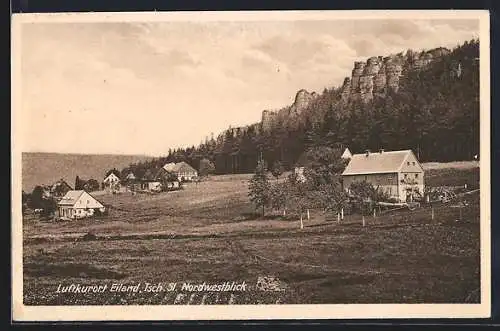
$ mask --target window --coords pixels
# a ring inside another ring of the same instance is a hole
[[[408,174],[404,174],[404,175],[405,180],[408,176]]]
[[[415,162],[412,162],[412,165],[415,166]]]
[[[418,178],[418,174],[419,173],[415,174],[415,178]]]
[[[407,163],[408,167],[410,164],[409,160]]]

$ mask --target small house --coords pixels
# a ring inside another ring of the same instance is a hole
[[[424,170],[414,154],[411,150],[389,151],[380,150],[379,152],[371,152],[367,150],[364,154],[354,154],[346,168],[342,174],[343,186],[347,192],[350,186],[353,182],[365,181],[371,184],[376,188],[383,190],[392,198],[400,202],[410,202],[424,195]]]
[[[94,197],[87,192],[83,190],[71,190],[66,193],[61,199],[58,203],[58,211],[59,217],[64,218],[76,219],[94,216],[97,213],[104,213],[106,209],[105,206]]]
[[[119,189],[120,183],[121,181],[117,174],[114,172],[112,172],[108,174],[103,181],[103,188],[108,189],[113,189],[111,190]]]

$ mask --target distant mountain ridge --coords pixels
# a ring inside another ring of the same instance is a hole
[[[153,159],[153,157],[144,155],[122,155],[100,154],[75,154],[55,153],[33,152],[24,152],[22,155],[22,189],[30,193],[36,185],[52,184],[61,178],[67,181],[73,187],[77,174],[80,178],[87,179],[93,178],[100,182],[102,181],[107,170],[114,168],[120,168],[128,166],[131,163]]]

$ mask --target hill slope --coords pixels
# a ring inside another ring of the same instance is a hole
[[[59,179],[63,178],[73,187],[75,179],[77,175],[84,179],[88,179],[93,178],[101,182],[106,171],[112,168],[122,168],[131,163],[152,159],[151,157],[134,155],[99,155],[77,154],[39,153],[22,153],[22,189],[30,193],[36,185],[51,184]]]

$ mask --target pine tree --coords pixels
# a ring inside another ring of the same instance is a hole
[[[262,217],[266,216],[265,215],[265,208],[270,205],[271,200],[271,196],[270,183],[267,177],[266,170],[267,170],[262,160],[260,160],[256,168],[255,172],[249,183],[249,197],[251,202],[255,204],[256,208],[262,208]]]
[[[82,188],[81,180],[80,179],[78,175],[77,175],[75,179],[75,190],[81,190]]]

